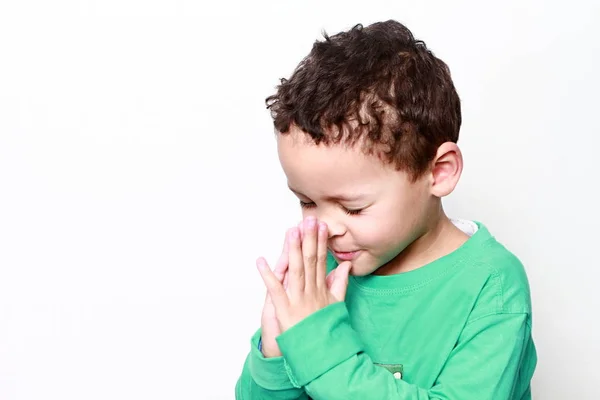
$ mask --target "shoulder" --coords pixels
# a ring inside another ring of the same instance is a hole
[[[473,312],[479,315],[472,315],[472,317],[484,316],[486,314],[511,313],[531,313],[530,287],[524,266],[518,257],[495,238],[482,223],[478,223],[479,231],[473,237],[475,243],[465,255],[464,266],[461,273],[479,276],[482,284]]]

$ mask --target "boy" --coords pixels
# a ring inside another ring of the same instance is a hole
[[[313,399],[317,400],[416,399],[531,399],[530,383],[536,364],[536,353],[531,334],[531,304],[527,278],[520,261],[497,241],[482,223],[450,220],[443,211],[440,199],[454,191],[464,165],[457,143],[461,121],[460,103],[446,64],[437,58],[399,22],[388,21],[345,31],[317,43],[288,80],[283,80],[276,94],[266,99],[276,126],[279,158],[291,189],[299,198],[305,220],[287,232],[283,254],[272,272],[262,257],[256,263],[268,291],[260,329],[252,339],[252,346],[236,388],[236,400]]]

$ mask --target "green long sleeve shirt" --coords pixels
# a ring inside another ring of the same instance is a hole
[[[252,337],[250,351],[236,386],[236,400],[277,400],[300,399],[329,400],[423,400],[427,399],[466,400],[506,399],[519,400],[531,399],[530,383],[537,361],[536,352],[531,333],[531,305],[528,281],[521,262],[493,237],[484,225],[477,223],[477,230],[464,245],[452,253],[418,269],[398,275],[350,277],[346,301],[333,304],[311,315],[279,336],[277,340],[283,357],[266,359],[258,349],[260,330]],[[328,265],[329,271],[338,265],[331,256]]]

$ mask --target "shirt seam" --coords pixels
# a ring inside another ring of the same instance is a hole
[[[499,312],[491,312],[477,317],[469,321],[465,324],[465,328],[466,327],[477,321],[491,316],[510,315],[522,315],[529,316],[532,314],[529,312],[517,312],[501,311]]]
[[[364,292],[381,295],[406,294],[412,293],[428,285],[432,282],[456,270],[460,266],[469,266],[468,261],[473,261],[471,254],[465,254],[455,260],[452,265],[427,279],[406,287],[395,289],[386,289],[372,288],[361,284],[355,279],[352,280],[358,289]],[[493,267],[489,262],[478,262],[477,264],[486,266],[489,270],[490,275],[499,275],[498,269]],[[478,244],[483,248],[488,247],[490,243],[496,241],[494,237],[490,237]],[[503,301],[502,298],[503,292],[500,286],[500,305]]]
[[[460,266],[465,265],[466,258],[461,258],[454,261],[453,265],[436,274],[432,276],[427,279],[409,286],[406,286],[402,288],[382,289],[378,288],[372,288],[361,284],[357,281],[353,279],[354,283],[359,290],[372,294],[386,295],[393,294],[408,294],[419,290],[424,287],[428,285],[432,282],[452,272]]]

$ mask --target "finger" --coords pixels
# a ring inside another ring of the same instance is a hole
[[[334,298],[335,298],[339,301],[344,301],[347,289],[349,272],[351,267],[351,262],[344,262],[338,266],[335,271],[335,276],[331,284],[330,291]]]
[[[271,300],[276,309],[286,306],[287,302],[287,296],[282,284],[277,278],[271,270],[266,262],[263,258],[259,258],[256,263],[258,269],[261,276],[266,287]]]
[[[265,296],[265,305],[269,305],[272,304],[272,299],[268,290],[267,289]],[[258,259],[256,263],[256,264],[258,268],[259,263],[263,263],[267,265],[268,268],[268,264],[266,260],[262,257]]]
[[[289,283],[288,284],[289,280],[289,278],[288,280],[289,274],[287,273],[285,273],[283,281],[284,290],[285,288],[286,290],[287,291]]]
[[[267,293],[265,299],[265,305],[272,305],[273,303],[272,298],[269,293],[267,289]]]
[[[282,251],[273,271],[277,278],[282,282],[288,267],[289,263],[289,252],[288,237],[290,230],[288,230],[285,237]]]
[[[270,269],[268,263],[264,257],[259,257],[256,261],[256,265],[258,269],[260,263],[260,265],[266,265],[266,267]],[[267,291],[266,295],[265,302],[269,302],[271,301],[269,292]]]
[[[318,288],[326,287],[327,254],[328,230],[326,223],[319,221],[318,227],[317,254],[316,277],[316,283]]]
[[[284,269],[278,269],[278,265],[274,268],[273,273],[279,282],[284,282],[284,290],[286,286],[285,279],[287,275],[286,273],[287,267],[287,263],[286,261]],[[271,305],[273,302],[270,294],[268,289],[265,296],[265,305]],[[266,260],[262,256],[257,262],[257,267],[258,263],[262,263],[266,264],[268,269],[268,264]],[[281,262],[281,257],[283,257],[285,252],[287,254],[284,244],[284,251],[280,257],[278,263]],[[285,258],[287,259],[287,255]],[[287,244],[287,238],[286,241]]]
[[[326,280],[326,285],[329,290],[335,278],[336,269],[334,269],[327,275]]]
[[[305,282],[305,273],[303,263],[301,245],[299,237],[299,230],[296,228],[292,228],[288,238],[289,242],[289,249],[288,286],[291,297],[300,297],[304,290]]]
[[[304,220],[304,236],[302,240],[302,254],[305,273],[305,291],[315,290],[317,285],[316,284],[317,257],[318,248],[317,241],[317,222],[315,217],[309,216]]]
[[[279,276],[276,270],[273,270],[273,273],[276,278],[280,283],[284,282],[284,279],[286,275],[284,271],[283,276]],[[271,296],[268,290],[267,291],[265,297],[265,305],[273,304]],[[265,259],[261,257],[257,262],[257,267],[259,263],[263,263],[267,265],[267,268],[269,268],[267,263]],[[285,284],[284,287],[285,289]]]

